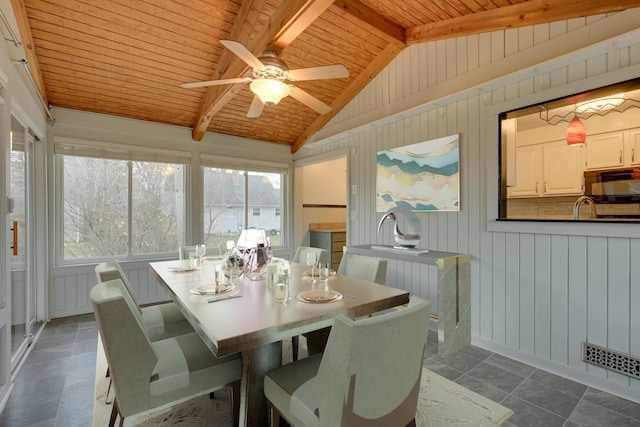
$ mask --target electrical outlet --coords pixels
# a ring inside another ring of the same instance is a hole
[[[357,217],[356,211],[350,211],[350,218],[353,222],[354,221],[358,218]]]
[[[352,194],[355,195],[357,194],[357,185],[353,184],[355,185],[352,185]]]

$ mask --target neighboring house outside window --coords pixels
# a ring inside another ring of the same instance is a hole
[[[207,246],[218,246],[221,252],[226,248],[226,241],[231,240],[237,241],[240,233],[244,228],[264,228],[271,237],[271,246],[277,246],[281,244],[280,234],[283,226],[281,217],[275,213],[284,207],[284,193],[281,183],[285,181],[286,174],[270,173],[232,169],[204,167],[204,241]]]

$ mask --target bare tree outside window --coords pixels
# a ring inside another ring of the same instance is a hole
[[[64,192],[63,224],[64,230],[64,259],[75,259],[157,253],[175,251],[182,241],[183,195],[183,165],[64,156],[63,160],[64,178],[63,186]],[[129,197],[131,197],[131,217],[129,217]],[[132,173],[132,188],[129,188],[129,177]],[[129,229],[133,235],[129,239]]]

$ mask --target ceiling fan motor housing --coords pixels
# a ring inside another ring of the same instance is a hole
[[[254,68],[252,73],[254,78],[273,79],[283,80],[287,79],[286,73],[289,70],[285,62],[281,60],[276,52],[272,51],[266,51],[258,58],[266,68],[262,70]]]

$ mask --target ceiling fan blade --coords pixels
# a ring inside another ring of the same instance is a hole
[[[344,78],[349,76],[349,71],[343,64],[334,64],[325,66],[305,68],[300,69],[290,70],[287,73],[288,78],[294,81],[313,80],[320,79]]]
[[[291,91],[290,96],[321,114],[329,113],[332,109],[331,107],[308,93],[294,86],[290,86]]]
[[[250,51],[242,44],[238,42],[230,40],[220,40],[220,43],[241,59],[250,66],[259,70],[263,70],[266,68],[259,59]]]
[[[195,82],[184,83],[179,86],[186,88],[192,88],[205,87],[209,86],[230,84],[245,83],[252,79],[246,78],[233,78],[231,79],[215,80]]]
[[[264,104],[261,101],[257,95],[255,96],[254,96],[253,100],[247,113],[247,117],[250,118],[256,118],[260,116],[264,108]]]

